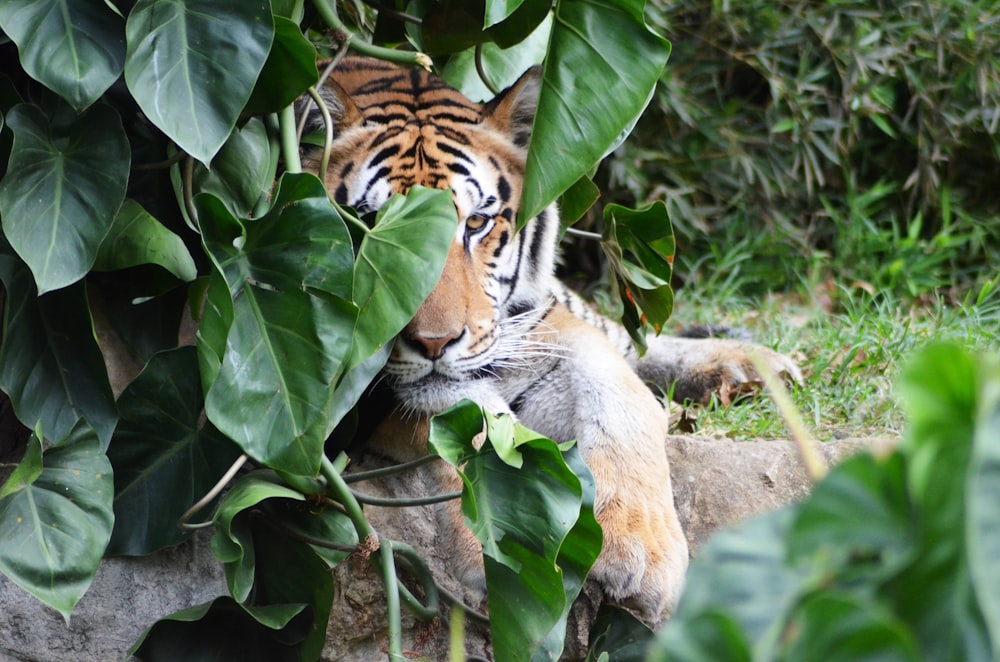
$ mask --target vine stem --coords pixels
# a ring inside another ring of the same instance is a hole
[[[479,77],[491,94],[495,96],[499,93],[499,90],[486,73],[482,58],[483,54],[483,44],[480,43],[475,46],[474,53],[474,61],[476,70]]]
[[[815,441],[809,433],[799,411],[795,406],[780,379],[759,353],[750,352],[748,356],[764,383],[774,403],[785,422],[796,445],[800,460],[808,476],[813,483],[817,482],[825,476],[828,470],[825,462],[815,446]]]
[[[345,482],[349,484],[400,473],[413,469],[441,458],[437,455],[428,454],[411,461],[377,469],[361,472],[355,472],[344,477]]]
[[[382,507],[406,507],[428,505],[444,502],[460,498],[462,495],[462,491],[438,494],[425,497],[401,498],[382,498],[363,494],[352,490],[352,494],[360,503]]]
[[[375,546],[382,570],[381,574],[386,592],[387,611],[389,635],[388,652],[390,660],[405,660],[402,651],[402,633],[399,586],[396,574],[391,542],[387,540],[379,540],[377,533],[364,516],[361,505],[355,497],[333,462],[323,454],[321,460],[320,473],[327,482],[330,496],[334,497],[342,503],[359,534],[359,538],[371,546]],[[346,455],[341,453],[336,462],[342,466],[346,464]]]
[[[219,494],[246,462],[250,458],[245,454],[241,454],[211,490],[185,512],[179,519],[177,524],[179,528],[186,530],[194,530],[207,527],[212,525],[212,520],[196,524],[189,524],[188,520],[205,507]]]
[[[309,87],[308,92],[320,111],[323,117],[325,128],[324,146],[320,162],[319,175],[320,180],[325,183],[332,149],[334,130],[333,120],[325,102],[314,87]]]
[[[397,50],[380,47],[365,41],[349,30],[340,19],[335,8],[335,0],[313,0],[314,5],[320,15],[330,28],[339,33],[337,41],[348,44],[352,49],[362,54],[384,60],[413,66],[417,66],[429,71],[433,63],[429,56],[421,52]]]
[[[291,104],[280,111],[279,119],[282,153],[285,163],[285,168],[286,172],[297,173],[302,173],[302,168],[301,161],[299,155],[299,147],[297,137],[294,108],[294,104]]]
[[[569,226],[565,231],[565,234],[598,241],[603,241],[602,235],[592,232],[577,229]]]

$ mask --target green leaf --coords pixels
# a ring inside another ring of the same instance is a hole
[[[485,5],[485,18],[483,28],[486,29],[507,19],[525,0],[486,0]]]
[[[273,521],[262,518],[255,522],[254,540],[256,563],[256,575],[252,600],[256,609],[270,605],[309,605],[306,613],[312,616],[312,625],[300,649],[300,660],[318,660],[326,641],[326,634],[334,597],[334,584],[326,558],[316,552],[314,547],[288,537],[284,520]],[[339,517],[317,517],[323,523],[314,529],[314,533],[343,535],[343,524],[353,530],[348,518],[338,512]],[[276,502],[286,506],[303,506],[301,503],[282,500],[273,500],[263,505],[266,513],[268,506]],[[337,526],[332,530],[323,525],[337,521]]]
[[[563,229],[570,226],[582,217],[594,205],[601,195],[600,190],[586,174],[579,179],[561,195],[559,200],[560,224]]]
[[[977,601],[987,626],[993,650],[1000,650],[1000,366],[995,358],[981,363],[981,382],[973,452],[966,491],[967,509],[966,528],[969,570]]]
[[[197,368],[196,350],[192,347],[183,347],[156,354],[118,399],[121,417],[107,452],[115,473],[115,528],[106,554],[142,555],[179,543],[191,535],[176,526],[180,517],[213,487],[238,456],[238,449],[209,425],[201,428],[202,395]]]
[[[267,133],[262,120],[252,117],[244,126],[233,131],[211,163],[210,169],[201,164],[195,167],[193,173],[193,189],[201,193],[211,193],[223,201],[232,214],[239,216],[248,216],[260,197],[270,193],[272,183],[269,170],[270,150]]]
[[[732,529],[719,532],[701,549],[689,568],[684,591],[677,611],[665,628],[664,637],[669,630],[691,627],[707,615],[722,609],[741,630],[746,641],[753,642],[756,650],[764,650],[779,637],[787,615],[803,594],[812,588],[813,575],[809,567],[798,567],[787,564],[785,540],[794,517],[794,510],[785,508],[752,520]],[[728,618],[725,622],[712,624],[713,628],[728,629]],[[728,644],[739,650],[737,638],[727,637]]]
[[[663,201],[658,201],[637,211],[615,204],[608,204],[604,210],[605,225],[602,246],[614,276],[613,282],[624,307],[623,323],[638,345],[644,347],[645,327],[650,326],[658,334],[672,313],[673,293],[670,283],[675,244],[671,223]]]
[[[57,93],[78,110],[85,108],[98,98],[122,74],[125,54],[124,26],[119,15],[106,4],[89,0],[5,0],[0,6],[0,27],[16,43],[23,69],[32,77]]]
[[[595,662],[602,654],[607,655],[607,659],[617,662],[645,662],[646,653],[655,637],[654,633],[644,624],[627,611],[621,608],[612,606],[606,603],[601,606],[591,627],[589,637],[587,662]]]
[[[509,48],[503,49],[491,42],[483,43],[481,59],[483,68],[489,80],[498,90],[508,88],[531,66],[541,64],[545,56],[552,23],[550,14],[528,37],[516,45]],[[476,68],[475,49],[471,48],[450,57],[441,73],[443,79],[472,100],[487,101],[495,96],[482,80]]]
[[[681,622],[668,621],[651,649],[646,662],[705,662],[712,660],[731,662],[750,662],[755,659],[752,653],[750,645],[737,621],[724,612],[710,610],[690,617]]]
[[[247,112],[256,113],[277,112],[293,102],[320,78],[316,63],[317,54],[314,46],[304,35],[296,22],[275,14],[274,19],[275,34],[273,43],[256,85],[247,104]]]
[[[822,660],[826,662],[917,662],[924,659],[906,626],[882,608],[867,601],[832,592],[811,596],[798,606],[789,622],[782,660]]]
[[[519,225],[535,216],[588,171],[626,136],[649,100],[670,52],[669,43],[648,29],[643,18],[644,0],[619,0],[611,4],[598,0],[558,0],[527,161]]]
[[[872,582],[898,573],[903,565],[911,561],[917,550],[917,533],[913,524],[917,518],[910,503],[905,477],[906,466],[901,456],[897,453],[878,461],[870,455],[860,455],[842,463],[814,488],[810,497],[801,504],[787,539],[789,563],[819,559],[852,576],[865,572]],[[862,521],[867,524],[863,528],[857,525]]]
[[[43,471],[41,436],[40,429],[29,437],[24,456],[0,488],[0,500],[14,493],[31,486]]]
[[[457,467],[456,460],[464,461],[460,473],[465,483],[461,505],[467,523],[483,545],[493,646],[498,660],[557,659],[562,650],[567,614],[601,548],[602,534],[593,516],[594,483],[575,446],[563,453],[554,442],[524,432],[517,448],[524,464],[518,469],[501,460],[489,440],[477,451],[470,441],[475,434],[477,406],[465,402],[432,419],[429,447]],[[478,429],[482,429],[483,415],[479,412]]]
[[[353,265],[350,237],[317,178],[308,174],[283,177],[273,210],[259,220],[242,222],[234,218],[217,198],[202,194],[196,200],[206,248],[224,275],[231,300],[215,285],[210,285],[207,319],[210,327],[199,333],[200,356],[205,374],[215,375],[213,380],[204,382],[208,419],[258,461],[293,474],[316,475],[328,425],[331,389],[347,366],[357,314],[355,306],[336,295],[350,290]]]
[[[136,202],[127,198],[115,217],[113,225],[101,244],[93,268],[97,271],[112,271],[145,264],[158,264],[181,280],[191,281],[198,275],[195,263],[182,239],[163,225]]]
[[[252,608],[241,606],[228,596],[222,596],[211,602],[182,610],[153,624],[134,645],[130,653],[145,662],[170,662],[181,660],[188,662],[209,662],[223,660],[266,660],[270,662],[300,662],[298,648],[311,628],[311,615],[304,605],[276,605]]]
[[[49,449],[42,457],[43,469],[34,481],[6,494],[0,501],[0,571],[29,593],[61,613],[66,620],[91,583],[111,533],[113,520],[112,507],[113,488],[110,464],[102,451],[100,442],[87,426],[81,424],[57,447]],[[32,452],[26,460],[31,464],[37,463],[37,453]]]
[[[0,254],[0,276],[6,288],[7,298],[4,308],[3,342],[0,348],[0,386],[9,396],[17,417],[32,429],[40,424],[51,441],[62,440],[83,419],[95,430],[103,448],[108,444],[118,415],[102,355],[95,337],[85,290],[82,283],[37,298],[29,272],[16,258]]]
[[[207,416],[220,430],[239,444],[247,454],[265,465],[299,475],[317,475],[325,439],[319,432],[325,425],[329,392],[344,367],[350,350],[356,312],[353,305],[335,298],[314,296],[298,290],[279,292],[247,284],[237,294],[234,303],[234,321],[229,333],[220,370],[206,397]]]
[[[8,114],[7,121],[15,136],[7,173],[0,185],[0,211],[4,232],[14,249],[30,267],[41,294],[64,287],[82,278],[93,265],[103,238],[107,233],[124,198],[130,164],[129,143],[117,113],[109,106],[97,105],[69,123],[51,123],[38,107],[20,104]]]
[[[357,545],[358,541],[357,531],[350,519],[344,512],[331,508],[315,508],[297,501],[275,499],[261,504],[261,508],[282,531],[281,535],[292,534],[347,546]],[[325,573],[336,566],[348,556],[349,552],[310,544],[313,553],[325,562]],[[297,600],[287,600],[293,603]]]
[[[352,365],[356,365],[376,352],[398,334],[412,318],[438,281],[457,226],[457,215],[449,191],[415,187],[405,196],[394,196],[379,210],[374,228],[364,236],[355,265],[353,300],[360,309],[355,335]]]
[[[218,3],[212,0],[139,0],[130,13],[126,25],[128,45],[124,72],[128,87],[144,114],[182,149],[203,163],[209,163],[227,139],[248,99],[270,51],[274,30],[269,3],[265,0]]]
[[[276,498],[304,501],[304,495],[279,483],[278,479],[269,472],[258,471],[247,475],[236,481],[220,502],[213,519],[215,531],[212,541],[212,549],[217,559],[223,563],[229,589],[233,597],[239,602],[246,601],[253,586],[256,560],[253,538],[253,526],[247,517],[238,517],[245,511],[256,506],[264,500]]]

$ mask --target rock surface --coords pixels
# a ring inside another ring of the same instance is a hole
[[[129,648],[152,622],[183,608],[206,602],[226,593],[223,575],[208,546],[209,535],[201,534],[182,546],[147,557],[106,559],[67,626],[61,617],[0,575],[0,662],[63,662],[70,660],[102,662],[126,659]],[[728,440],[675,436],[667,440],[676,504],[694,555],[714,530],[803,497],[810,487],[792,443],[777,441],[735,443]],[[323,660],[383,660],[385,637],[384,593],[378,579],[362,561],[350,561],[337,568],[338,590]],[[435,516],[406,509],[407,516],[371,514],[383,534],[409,542],[423,553],[443,585],[460,593],[458,583],[441,577],[448,562],[435,554]],[[447,628],[422,626],[409,619],[403,645],[432,659],[446,659]],[[818,445],[828,463],[869,448],[879,452],[893,440],[838,440]],[[578,650],[586,635],[586,620],[600,602],[599,590],[589,586],[578,607],[579,622],[570,622],[568,651]],[[467,652],[485,655],[485,637],[472,626],[467,631]]]

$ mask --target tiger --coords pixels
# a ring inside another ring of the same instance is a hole
[[[336,202],[364,215],[377,211],[391,197],[417,186],[451,190],[458,223],[439,282],[395,340],[382,374],[398,400],[397,416],[368,442],[376,451],[401,462],[426,453],[426,419],[468,398],[494,414],[506,414],[557,443],[575,440],[596,484],[594,512],[604,534],[604,546],[590,573],[609,600],[629,606],[650,623],[660,622],[677,606],[690,554],[674,503],[665,443],[671,423],[663,405],[648,385],[671,386],[675,398],[704,401],[723,385],[737,386],[758,378],[747,355],[756,350],[776,372],[801,379],[794,361],[766,348],[722,338],[649,337],[647,353],[640,358],[624,328],[598,312],[555,277],[560,220],[554,203],[516,229],[528,145],[541,84],[541,68],[530,68],[512,85],[484,103],[473,102],[432,73],[368,58],[347,57],[338,64],[320,90],[334,129],[324,184]],[[319,130],[326,122],[312,103],[307,126]],[[305,169],[319,173],[317,156],[306,152]],[[476,583],[475,561],[469,561],[467,582]],[[460,552],[473,558],[476,549]]]

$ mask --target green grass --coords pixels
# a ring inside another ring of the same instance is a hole
[[[812,434],[819,440],[900,435],[903,419],[894,389],[901,368],[917,348],[936,340],[952,339],[975,351],[1000,351],[1000,296],[994,294],[975,304],[956,305],[939,296],[914,302],[883,292],[872,295],[862,290],[838,287],[832,292],[804,292],[751,299],[738,296],[739,282],[733,281],[729,289],[691,285],[677,292],[672,324],[679,328],[703,323],[722,323],[747,329],[758,342],[794,357],[804,372],[804,384],[792,389],[792,397]],[[763,397],[727,408],[717,407],[697,412],[694,433],[742,440],[788,438],[789,433],[770,399]]]

